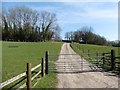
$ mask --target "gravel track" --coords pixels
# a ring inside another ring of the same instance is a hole
[[[70,44],[68,43],[64,43],[61,49],[61,50],[60,54],[70,54],[68,55],[60,55],[58,60],[57,61],[56,63],[57,67],[57,72],[60,72],[57,75],[58,80],[58,84],[57,88],[118,88],[118,77],[116,76],[109,75],[109,73],[105,72],[80,72],[83,71],[91,71],[92,69],[90,67],[91,64],[86,61],[87,60],[81,59],[81,57],[74,52],[70,46]]]

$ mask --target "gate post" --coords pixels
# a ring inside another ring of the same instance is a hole
[[[113,50],[111,50],[111,69],[112,71],[115,67],[115,51]]]
[[[48,51],[46,51],[45,56],[45,74],[48,74]]]
[[[32,85],[31,80],[31,63],[27,63],[27,90],[31,90]]]

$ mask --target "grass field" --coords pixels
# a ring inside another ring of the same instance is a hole
[[[34,42],[3,42],[2,45],[2,81],[8,80],[9,79],[21,73],[26,71],[26,64],[27,62],[31,62],[32,63],[32,67],[33,67],[39,64],[40,62],[41,64],[41,58],[45,56],[45,51],[49,51],[49,53],[59,53],[62,45],[62,43],[56,42],[41,42],[43,43],[37,42],[38,43]],[[56,75],[51,75],[54,77],[50,77],[55,79],[54,83],[52,87],[54,87],[56,82],[57,82],[55,78]],[[50,75],[46,77],[46,80],[49,80]],[[50,85],[46,86],[46,87],[50,87],[48,86]],[[50,82],[49,84],[51,84]]]
[[[115,50],[115,56],[119,57],[117,56],[119,56],[118,49],[118,47],[107,46],[95,45],[85,44],[81,44],[73,43],[75,44],[71,44],[71,45],[75,52],[79,54],[85,58],[87,60],[91,62],[93,61],[96,61],[96,55],[97,52],[100,53],[99,56],[102,56],[102,53],[105,52],[106,53],[111,52],[111,49]],[[104,68],[106,68],[104,69],[110,68],[110,64],[106,61]],[[102,62],[103,61],[99,59],[99,61],[97,61],[99,64],[99,65],[103,65]],[[117,58],[116,61],[119,61]],[[89,57],[88,55],[89,52]],[[97,62],[93,62],[95,63]],[[116,73],[116,70],[115,71]],[[117,71],[118,73],[118,70]]]
[[[73,48],[75,49],[76,46],[79,50],[79,51],[83,51],[83,49],[85,53],[87,53],[89,49],[89,52],[110,52],[112,48],[114,51],[115,49],[115,53],[118,57],[118,47],[106,46],[97,45],[85,44],[72,44]]]

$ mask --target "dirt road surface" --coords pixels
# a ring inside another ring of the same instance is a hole
[[[58,81],[58,86],[56,87],[61,88],[118,88],[118,77],[111,75],[107,74],[109,73],[103,72],[79,72],[79,71],[84,70],[89,71],[92,69],[88,66],[90,66],[86,60],[83,60],[83,65],[82,67],[81,61],[81,57],[74,52],[70,46],[70,44],[68,43],[64,43],[61,49],[61,50],[60,54],[64,54],[62,55],[60,55],[59,58],[56,63],[57,67],[57,71],[62,73],[58,73],[58,77],[57,75]],[[65,54],[70,54],[68,55]],[[78,71],[79,73],[77,73]]]

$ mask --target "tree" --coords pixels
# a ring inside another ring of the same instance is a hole
[[[51,31],[53,31],[52,35],[52,39],[54,39],[56,41],[60,41],[61,39],[60,33],[62,29],[61,29],[59,25],[57,23],[56,27]]]
[[[3,22],[2,28],[3,40],[7,40],[22,41],[43,41],[41,40],[45,41],[52,40],[50,39],[54,36],[52,35],[60,36],[57,34],[61,31],[59,26],[57,22],[56,15],[54,13],[50,13],[45,11],[41,12],[35,11],[37,10],[32,10],[31,8],[24,6],[15,6],[17,7],[12,7],[8,9],[4,8],[3,10],[2,17],[2,24]]]
[[[56,22],[57,18],[56,20],[56,15],[55,14],[44,11],[40,13],[42,14],[40,14],[41,16],[41,20],[40,18],[41,24],[42,33],[42,37],[43,41],[45,41],[49,39],[50,37],[51,39],[53,35],[51,34],[53,34],[52,31],[53,30],[56,28],[56,24],[58,24]],[[50,34],[52,35],[49,35]]]
[[[65,36],[67,39],[68,41],[68,39],[71,40],[75,41],[76,42],[81,42],[85,44],[92,44],[103,45],[107,45],[107,40],[103,37],[94,33],[93,32],[93,28],[91,27],[85,26],[81,28],[76,31],[72,32],[66,32]]]
[[[68,40],[70,40],[71,36],[70,38],[70,32],[66,32],[65,34],[65,38]]]
[[[2,35],[3,37],[2,36],[3,40],[8,40],[9,36],[8,25],[5,15],[2,16],[3,23],[1,23],[5,26],[3,28],[2,26],[3,32],[2,33],[4,34]]]

